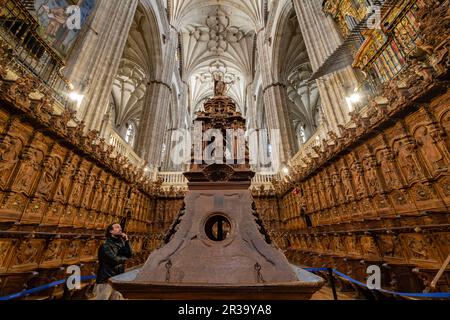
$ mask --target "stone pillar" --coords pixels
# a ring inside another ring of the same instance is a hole
[[[284,84],[277,83],[268,85],[264,90],[264,101],[267,119],[268,130],[279,129],[281,147],[280,148],[281,162],[287,162],[296,154],[296,145],[294,125],[290,113],[286,86]],[[271,140],[272,148],[276,148],[276,141],[274,141],[273,133],[271,133]]]
[[[294,6],[304,40],[313,70],[316,71],[336,49],[340,46],[343,41],[337,26],[331,17],[327,17],[322,10],[322,1],[312,0],[293,0]],[[359,84],[351,66],[317,80],[318,86],[322,101],[323,110],[330,129],[337,130],[337,125],[347,123],[350,119],[348,106],[344,97]]]
[[[176,30],[172,28],[170,34],[167,38],[163,53],[164,66],[161,71],[159,79],[150,81],[147,89],[144,106],[141,117],[136,149],[139,156],[148,162],[151,167],[158,167],[161,160],[161,153],[166,125],[169,120],[168,113],[170,109],[171,96],[172,92],[171,85],[172,76],[175,69],[176,63],[175,59],[178,39]]]
[[[296,144],[292,118],[289,115],[289,109],[287,91],[286,85],[275,81],[271,66],[271,61],[265,39],[265,35],[262,30],[258,35],[257,40],[257,44],[261,68],[263,87],[264,102],[268,129],[271,134],[271,142],[273,149],[278,148],[280,155],[280,161],[287,163],[295,153],[296,148]],[[273,132],[274,129],[279,131],[279,136],[280,140],[278,143]]]
[[[88,129],[99,129],[104,115],[107,109],[112,87],[128,36],[138,2],[138,0],[124,0],[111,2],[110,0],[99,0],[91,23],[80,42],[80,45],[76,47],[67,64],[65,75],[75,85],[75,90],[79,91],[85,95],[83,102],[78,111],[78,118],[84,120]]]
[[[137,154],[143,159],[147,161],[151,167],[158,167],[160,162],[160,158],[163,142],[165,127],[168,113],[171,90],[167,84],[157,81],[153,81],[148,84],[146,92],[145,100],[140,122],[137,138],[136,149]]]
[[[256,117],[256,103],[254,93],[254,88],[252,84],[253,83],[251,83],[246,86],[246,113],[245,115],[247,123],[247,129],[253,129],[257,128]]]

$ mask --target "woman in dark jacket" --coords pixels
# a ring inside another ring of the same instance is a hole
[[[128,236],[122,232],[121,224],[115,223],[108,226],[106,233],[106,241],[99,249],[98,253],[99,267],[97,274],[96,299],[99,300],[106,300],[113,299],[119,295],[107,282],[110,278],[125,272],[125,264],[126,260],[132,257],[132,250],[130,246]]]

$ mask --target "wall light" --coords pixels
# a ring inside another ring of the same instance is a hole
[[[349,98],[350,102],[355,103],[357,103],[361,101],[361,95],[359,93],[356,93],[352,94]]]
[[[68,96],[71,101],[77,102],[78,107],[82,102],[84,98],[84,95],[82,95],[74,91],[71,91]]]
[[[359,93],[355,92],[349,96],[345,97],[347,104],[349,108],[349,112],[352,112],[354,109],[354,105],[362,101],[362,95]]]

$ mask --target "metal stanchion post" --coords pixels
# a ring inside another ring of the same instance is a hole
[[[331,286],[333,294],[334,300],[338,301],[338,298],[335,285],[334,277],[333,273],[333,269],[331,268],[327,268],[328,270],[330,281]]]

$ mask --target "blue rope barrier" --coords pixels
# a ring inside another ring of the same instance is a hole
[[[65,283],[67,279],[56,281],[55,282],[35,288],[23,291],[19,293],[14,294],[3,297],[0,297],[0,301],[12,300],[20,298],[39,292],[52,288]],[[375,289],[378,291],[389,294],[402,296],[413,297],[443,298],[450,298],[450,293],[406,293],[396,292],[388,290],[382,289]],[[332,272],[337,275],[346,280],[366,288],[370,290],[367,285],[348,276],[332,268]],[[324,272],[328,271],[328,268],[304,268],[304,270],[311,272]],[[91,280],[96,279],[96,276],[84,276],[80,278],[82,282]]]
[[[315,272],[328,271],[328,268],[304,268],[302,269],[310,272]]]
[[[0,297],[0,301],[4,301],[16,299],[20,298],[49,289],[63,284],[66,283],[67,279],[63,279],[63,280],[56,281],[48,284],[31,289],[23,291],[19,293],[9,295],[4,297]],[[81,282],[89,281],[92,280],[96,279],[96,276],[82,276],[81,278]]]
[[[411,297],[415,297],[438,298],[450,298],[450,293],[441,292],[437,293],[412,293],[396,292],[388,290],[382,289],[374,289],[384,293],[401,296]],[[363,283],[352,278],[332,268],[332,272],[337,275],[346,280],[368,289],[373,290],[368,288],[367,284]],[[304,268],[304,270],[311,272],[317,272],[328,271],[328,268]]]

